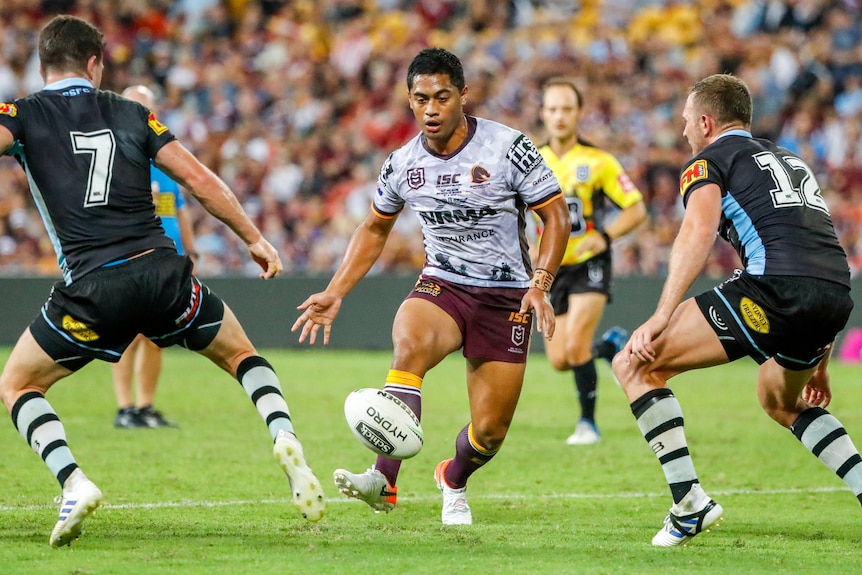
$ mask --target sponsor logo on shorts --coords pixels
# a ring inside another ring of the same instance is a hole
[[[714,306],[710,306],[708,312],[710,321],[720,330],[725,331],[729,330],[727,326],[719,315],[717,311]]]
[[[181,316],[175,319],[175,324],[179,327],[184,327],[190,323],[196,316],[200,306],[202,298],[201,284],[193,278],[192,281],[192,287],[188,306]]]
[[[62,319],[62,325],[63,329],[76,339],[83,342],[91,342],[99,339],[99,335],[82,322],[73,318],[66,314]]]
[[[531,322],[532,316],[530,313],[510,312],[508,320],[515,323],[522,323],[526,324]]]
[[[525,343],[527,330],[523,325],[512,326],[512,333],[511,340],[513,344],[517,346],[521,346]]]
[[[417,190],[422,187],[425,183],[425,177],[424,168],[412,168],[408,169],[406,173],[408,186],[412,189]]]
[[[420,279],[417,283],[414,288],[414,293],[422,293],[430,295],[434,297],[439,296],[442,291],[442,289],[440,285],[434,282],[428,280]]]
[[[758,333],[765,334],[769,334],[770,326],[769,321],[763,309],[757,304],[747,297],[743,297],[740,302],[740,309],[744,321],[749,328]]]
[[[680,195],[684,196],[689,187],[695,182],[704,179],[708,177],[708,172],[706,160],[701,159],[696,161],[685,170],[680,178],[680,188],[679,186]]]

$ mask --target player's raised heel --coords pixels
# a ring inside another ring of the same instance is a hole
[[[103,503],[103,495],[99,488],[82,473],[78,467],[66,480],[63,487],[63,494],[55,500],[60,504],[58,521],[52,531],[50,538],[50,545],[55,548],[69,545],[80,537],[83,521],[97,510]]]
[[[321,484],[305,461],[301,444],[293,434],[279,430],[273,449],[274,456],[287,477],[291,487],[294,504],[304,518],[310,521],[319,521],[325,512],[325,500]]]
[[[683,500],[679,503],[674,505],[665,519],[663,527],[659,530],[652,540],[653,546],[675,546],[684,544],[700,532],[707,531],[710,526],[718,526],[723,514],[723,507],[707,496],[699,484],[695,484]],[[688,512],[692,509],[697,511]]]
[[[373,467],[360,474],[355,474],[343,469],[335,470],[333,476],[334,483],[341,493],[348,497],[358,499],[365,502],[377,513],[383,512],[388,513],[394,508],[397,502],[397,486],[390,485],[383,473]]]

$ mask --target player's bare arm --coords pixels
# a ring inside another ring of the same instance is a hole
[[[650,318],[633,332],[623,351],[626,357],[633,355],[641,361],[653,362],[655,358],[655,352],[652,343],[666,328],[672,315],[681,302],[685,294],[704,266],[715,240],[721,214],[721,192],[716,184],[707,184],[693,192],[688,202],[682,224],[671,251],[668,274],[656,310]]]
[[[533,309],[536,319],[537,330],[547,339],[551,339],[555,330],[555,315],[547,295],[564,253],[571,224],[570,214],[566,204],[561,195],[552,201],[536,209],[536,213],[543,222],[544,231],[535,265],[534,277],[530,287],[522,300],[520,313]]]
[[[309,337],[309,343],[314,345],[320,326],[324,328],[323,344],[328,346],[332,324],[340,309],[342,300],[369,271],[381,254],[396,218],[381,218],[372,208],[364,221],[353,233],[342,262],[329,283],[325,291],[313,294],[296,308],[303,311],[290,330],[294,332],[302,326],[299,339],[301,344]]]
[[[242,208],[236,197],[226,184],[181,144],[175,140],[162,147],[155,156],[155,164],[191,193],[209,213],[224,223],[241,239],[247,244],[251,256],[262,268],[261,279],[269,279],[275,277],[283,270],[283,265],[275,248],[268,242]]]
[[[586,235],[577,246],[576,251],[578,257],[587,251],[593,254],[599,254],[609,250],[613,241],[628,234],[647,219],[646,205],[642,200],[620,211],[615,220],[604,230],[604,234],[599,230],[593,230]]]

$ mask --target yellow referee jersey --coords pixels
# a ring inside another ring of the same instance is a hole
[[[613,206],[624,209],[642,200],[642,194],[633,183],[616,158],[609,153],[595,147],[579,143],[558,158],[547,144],[538,149],[558,180],[571,215],[572,227],[567,246],[561,265],[572,265],[580,263],[592,257],[590,253],[584,253],[580,257],[576,256],[576,248],[584,234],[591,230],[604,228],[606,211]]]

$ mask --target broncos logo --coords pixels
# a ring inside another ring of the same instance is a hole
[[[471,179],[472,183],[477,184],[485,183],[490,179],[491,175],[488,170],[478,164],[471,169]]]

